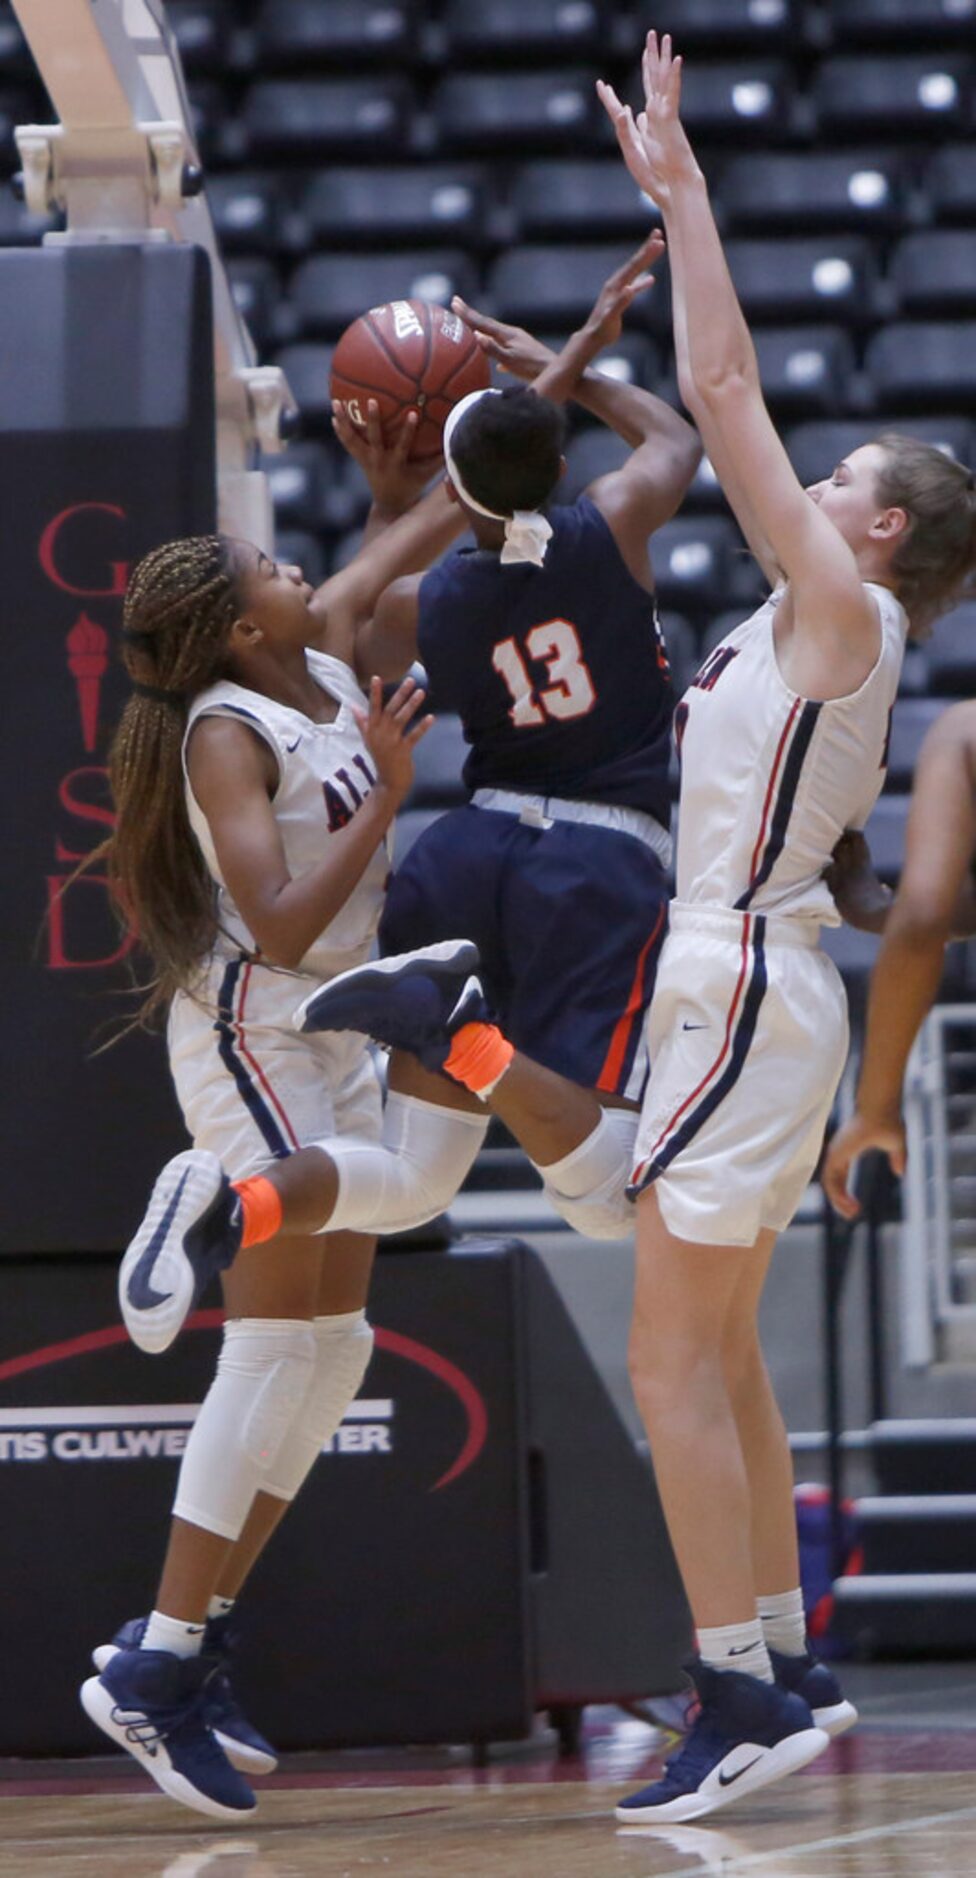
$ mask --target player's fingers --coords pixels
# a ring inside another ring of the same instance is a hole
[[[366,412],[366,435],[367,441],[371,448],[382,449],[383,445],[383,436],[378,401],[374,398],[368,398]]]
[[[893,1172],[901,1179],[905,1176],[907,1161],[907,1155],[905,1146],[901,1145],[890,1150],[888,1158]]]
[[[495,336],[500,336],[511,329],[502,322],[494,319],[467,305],[460,296],[455,295],[451,301],[451,309],[469,326],[478,334],[485,333]]]
[[[404,740],[411,749],[422,739],[433,726],[435,719],[433,714],[428,714],[409,730]]]
[[[388,701],[385,709],[388,719],[397,720],[405,710],[407,719],[414,714],[425,694],[412,677],[407,676],[399,685]]]
[[[418,686],[396,709],[393,714],[399,729],[404,730],[424,707],[426,703],[426,694],[422,688]]]
[[[859,1204],[847,1186],[852,1161],[847,1157],[832,1159],[829,1155],[824,1168],[822,1179],[824,1190],[830,1203],[836,1212],[847,1219],[855,1219],[860,1211]]]
[[[407,412],[395,438],[393,449],[393,459],[398,464],[404,464],[409,457],[420,421],[420,413],[415,408]]]

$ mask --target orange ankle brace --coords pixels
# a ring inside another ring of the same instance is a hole
[[[447,1074],[477,1095],[488,1095],[510,1064],[515,1053],[514,1047],[496,1026],[481,1022],[472,1022],[462,1026],[454,1036],[449,1054],[443,1066]]]
[[[242,1248],[265,1242],[275,1236],[282,1224],[282,1203],[279,1193],[266,1176],[256,1176],[231,1184],[240,1199],[243,1217]]]

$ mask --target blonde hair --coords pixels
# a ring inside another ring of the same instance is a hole
[[[891,560],[891,570],[901,601],[919,634],[924,635],[935,619],[952,605],[976,567],[976,485],[972,471],[935,446],[896,432],[886,432],[874,440],[886,454],[876,478],[877,498],[883,507],[903,507],[909,518],[909,528]]]

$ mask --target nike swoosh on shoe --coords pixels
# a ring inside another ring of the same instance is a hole
[[[188,1169],[184,1174],[167,1208],[129,1277],[126,1295],[133,1308],[139,1310],[147,1310],[166,1302],[172,1297],[173,1293],[154,1290],[151,1280],[153,1266],[163,1246],[189,1175]]]

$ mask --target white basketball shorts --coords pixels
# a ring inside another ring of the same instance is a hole
[[[215,1152],[231,1180],[246,1178],[296,1148],[341,1134],[378,1142],[382,1128],[382,1096],[375,1064],[364,1038],[348,1033],[299,1034],[291,1025],[292,1012],[315,985],[309,978],[281,972],[237,954],[210,960],[194,997],[178,992],[171,1007],[168,1028],[169,1060],[177,1096],[195,1146]]]
[[[817,946],[818,927],[783,918],[707,907],[674,904],[647,1023],[651,1070],[636,1141],[631,1196],[654,1184],[664,1222],[674,1235],[701,1244],[752,1245],[762,1229],[782,1230],[789,1224],[816,1166],[848,1047],[847,995],[834,964]]]

